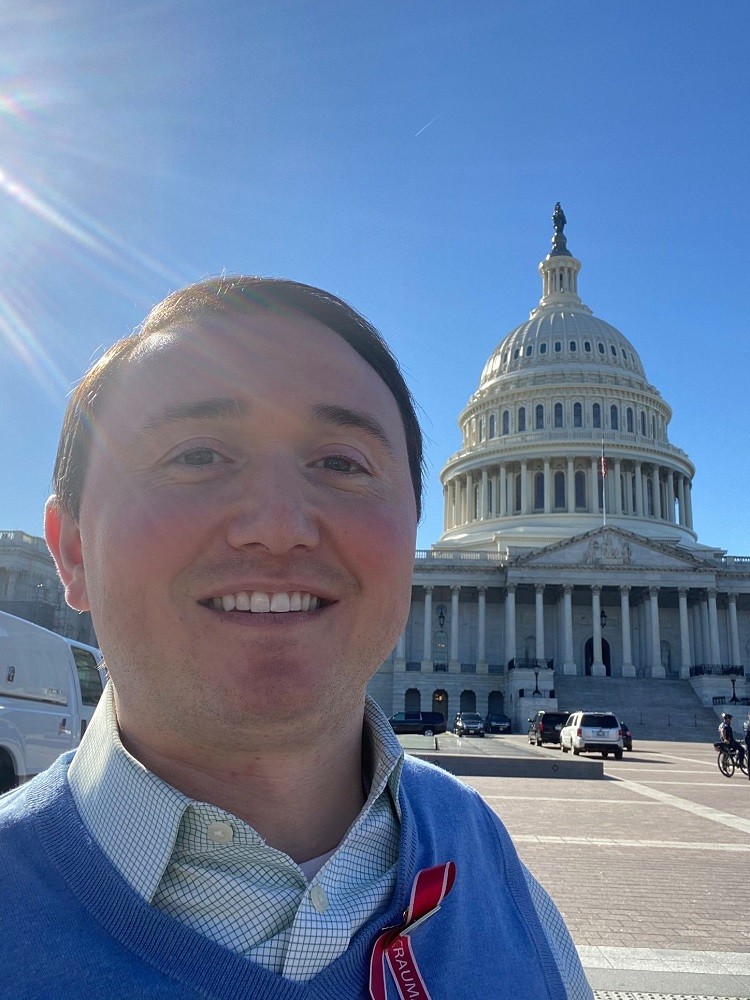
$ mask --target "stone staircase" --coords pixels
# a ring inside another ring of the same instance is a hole
[[[720,706],[715,710],[704,706],[687,680],[666,680],[649,678],[575,677],[555,675],[555,693],[560,707],[571,712],[577,710],[608,710],[627,723],[633,732],[635,742],[639,739],[655,739],[688,742],[711,742],[718,738],[717,732],[721,710],[733,710],[728,706]],[[747,706],[737,706],[734,721],[735,733],[739,732],[742,739],[742,722],[746,718]]]

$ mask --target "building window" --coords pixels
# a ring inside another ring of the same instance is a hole
[[[574,427],[582,427],[582,404],[579,402],[575,402],[573,409],[573,423]]]
[[[603,343],[599,342],[597,345],[599,353],[603,355],[605,353],[605,349]]]
[[[610,423],[611,429],[615,430],[619,430],[619,416],[617,406],[613,404],[610,409]]]
[[[586,491],[586,473],[582,470],[578,470],[575,474],[575,506],[576,510],[585,510],[587,506]]]
[[[532,355],[533,353],[533,345],[530,344],[526,346],[525,351],[525,355],[528,357]]]
[[[555,428],[563,428],[563,404],[559,402],[554,405],[554,424]]]
[[[544,406],[541,404],[537,404],[535,408],[535,429],[540,430],[544,428]]]
[[[633,433],[634,427],[634,420],[633,409],[630,407],[628,407],[626,413],[627,430],[629,433]]]
[[[587,353],[591,353],[592,348],[591,346],[591,342],[589,341],[585,341],[584,344],[584,351]]]
[[[554,505],[555,509],[565,509],[565,473],[559,470],[554,473],[553,483],[554,485]]]
[[[577,348],[577,343],[573,340],[572,339],[569,343],[569,350],[572,352],[576,352]]]
[[[495,437],[496,429],[496,422],[495,415],[491,414],[489,418],[489,438],[491,439]]]
[[[526,418],[525,407],[521,406],[518,410],[517,421],[517,428],[518,432],[522,432],[526,430]]]
[[[509,410],[504,410],[502,416],[502,435],[509,435]]]
[[[543,472],[536,472],[534,475],[534,510],[544,510],[544,476]]]
[[[560,353],[562,350],[562,342],[560,341],[556,341],[554,345],[554,349],[555,353]]]
[[[617,351],[615,346],[611,345],[610,347],[612,356],[616,358],[617,356]]]
[[[547,353],[547,344],[548,343],[544,342],[540,344],[539,349],[539,353],[543,355]]]
[[[513,352],[513,357],[514,359],[518,359],[520,355],[520,348],[516,348]]]
[[[592,409],[592,424],[594,428],[601,428],[601,407],[599,403],[594,403]]]

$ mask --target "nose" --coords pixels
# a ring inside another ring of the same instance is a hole
[[[318,511],[315,504],[311,486],[306,480],[302,471],[291,462],[267,461],[249,470],[238,485],[240,492],[227,520],[226,534],[229,545],[240,550],[252,545],[263,546],[270,554],[281,555],[295,548],[314,548],[319,542]]]

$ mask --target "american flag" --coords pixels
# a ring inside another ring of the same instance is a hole
[[[607,475],[607,461],[603,453],[600,460],[600,469],[602,477],[603,478]]]

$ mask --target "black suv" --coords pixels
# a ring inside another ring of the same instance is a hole
[[[438,735],[446,732],[446,723],[442,714],[434,712],[401,712],[392,716],[389,720],[391,726],[396,734],[418,734],[427,736]]]
[[[458,736],[468,736],[472,735],[484,738],[485,734],[484,722],[478,713],[464,712],[456,715],[453,726],[453,732]]]
[[[541,710],[529,721],[528,739],[530,744],[536,743],[540,747],[545,743],[560,744],[560,731],[567,721],[569,713],[565,711],[555,710]]]

